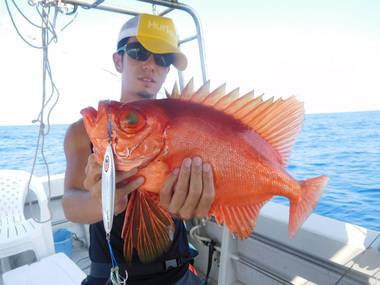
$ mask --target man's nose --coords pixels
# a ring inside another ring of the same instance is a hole
[[[143,62],[143,66],[145,69],[149,69],[153,70],[156,66],[156,63],[155,63],[153,54],[151,54],[147,60]]]

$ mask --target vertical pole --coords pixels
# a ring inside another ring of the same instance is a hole
[[[222,238],[221,245],[221,249],[220,264],[218,276],[218,285],[227,285],[232,284],[236,280],[235,273],[235,267],[232,260],[231,256],[236,249],[236,241],[229,232],[226,226],[223,226]]]

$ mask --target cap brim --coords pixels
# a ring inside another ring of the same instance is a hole
[[[176,58],[174,63],[173,64],[178,70],[182,71],[186,69],[188,63],[187,60],[186,56],[180,51],[176,52]]]
[[[174,63],[173,64],[176,68],[182,71],[186,69],[187,65],[187,59],[185,55],[181,52],[179,48],[175,47],[174,47],[166,42],[156,38],[137,35],[136,37],[139,42],[148,50],[153,53],[159,54],[166,53],[172,53],[176,54],[176,58]]]

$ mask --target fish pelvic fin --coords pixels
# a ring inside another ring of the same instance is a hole
[[[300,182],[301,190],[301,196],[298,201],[290,200],[290,213],[288,231],[289,237],[293,238],[301,226],[311,213],[316,206],[319,199],[327,183],[329,178],[326,176],[321,176],[313,178]]]
[[[304,118],[304,104],[296,99],[294,96],[284,99],[280,98],[275,101],[273,97],[263,101],[263,95],[255,97],[253,91],[239,97],[239,90],[235,89],[229,93],[225,93],[225,83],[213,91],[209,91],[210,82],[205,83],[198,91],[193,92],[193,80],[191,80],[180,94],[175,87],[169,98],[195,102],[207,106],[231,116],[245,125],[249,128],[257,133],[277,151],[279,164],[284,167],[287,165],[291,150],[299,133],[302,129]]]
[[[217,206],[213,206],[210,212],[215,218],[218,224],[225,224],[230,232],[232,234],[240,239],[245,239],[251,234],[254,229],[256,225],[256,221],[260,211],[263,206],[267,201],[256,203],[248,205],[238,206],[227,206],[223,205]]]
[[[124,240],[124,255],[127,263],[131,263],[133,255],[135,249],[139,258],[142,263],[150,263],[167,251],[172,243],[175,229],[175,226],[172,218],[168,211],[167,211],[159,205],[159,199],[157,194],[136,190],[131,194],[126,211],[122,233],[122,237]]]

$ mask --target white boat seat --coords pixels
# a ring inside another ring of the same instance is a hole
[[[45,285],[49,284],[62,285],[79,285],[86,275],[76,264],[63,253],[58,253],[51,256],[43,258],[41,261],[19,267],[3,274],[3,281],[4,285]]]
[[[24,215],[24,209],[25,199],[28,192],[28,183],[30,176],[29,172],[14,170],[0,170],[0,259],[4,258],[29,250],[33,250],[38,260],[46,256],[54,254],[54,247],[51,223],[49,220],[50,216],[48,207],[46,194],[42,184],[39,181],[37,177],[32,176],[30,188],[36,195],[40,211],[40,221],[48,221],[40,224],[33,219],[26,219]]]

